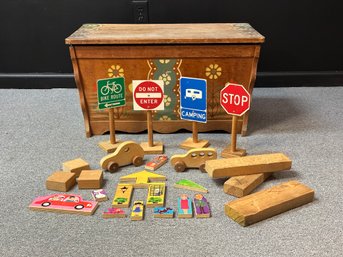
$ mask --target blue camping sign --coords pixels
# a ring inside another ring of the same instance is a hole
[[[180,105],[181,119],[186,120],[204,123],[208,122],[207,121],[207,89],[206,80],[204,79],[181,77],[180,80]]]

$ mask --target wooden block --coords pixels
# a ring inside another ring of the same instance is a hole
[[[169,208],[165,207],[155,207],[153,211],[153,214],[155,218],[173,218],[174,216],[174,210],[168,207]]]
[[[206,161],[205,168],[210,177],[215,178],[222,178],[236,176],[247,175],[261,173],[275,172],[285,170],[291,169],[292,162],[287,156],[281,153],[273,153],[275,154],[252,155],[239,158],[235,158],[212,160]]]
[[[48,190],[52,190],[66,192],[68,191],[75,185],[76,181],[76,175],[77,174],[68,172],[60,171],[56,171],[47,178],[46,183],[46,187]]]
[[[122,184],[118,184],[114,197],[112,203],[112,207],[119,207],[126,208],[130,206],[130,203],[133,190],[133,185]]]
[[[90,170],[90,167],[88,163],[82,159],[80,158],[72,160],[63,163],[63,171],[66,171],[75,173],[77,176],[77,178],[80,174],[82,170]]]
[[[165,176],[143,170],[143,171],[138,172],[130,174],[129,175],[120,177],[119,181],[122,183],[128,184],[132,184],[135,188],[148,188],[150,183],[154,183],[166,181],[166,177]]]
[[[209,218],[211,215],[211,213],[208,201],[207,200],[202,194],[196,194],[193,199],[195,215],[196,218]]]
[[[236,176],[232,177],[225,182],[224,185],[223,189],[226,194],[232,195],[238,197],[242,197],[247,195],[250,193],[267,179],[272,173],[261,173],[257,174],[248,175],[240,176]]]
[[[155,156],[150,162],[146,163],[145,168],[145,169],[154,171],[156,170],[166,163],[167,163],[168,159],[169,158],[165,155],[157,155],[159,156]]]
[[[151,183],[150,185],[149,183],[147,202],[147,208],[162,206],[164,206],[165,196],[165,183]]]
[[[144,202],[142,201],[135,201],[133,205],[132,211],[131,214],[131,220],[136,221],[145,219],[144,218]]]
[[[197,143],[193,142],[193,138],[191,137],[189,138],[188,138],[180,144],[180,148],[188,150],[198,148],[204,148],[209,146],[210,144],[208,140],[204,140],[204,139],[198,141]]]
[[[177,172],[182,172],[186,170],[188,168],[197,168],[201,170],[202,172],[206,172],[205,169],[205,162],[209,160],[212,160],[217,159],[217,153],[215,149],[213,148],[195,148],[197,149],[193,149],[189,150],[186,154],[181,154],[173,155],[170,160],[172,165]]]
[[[208,190],[204,187],[190,180],[184,179],[182,179],[178,181],[174,185],[175,188],[185,189],[193,191],[202,192],[204,193],[208,193]]]
[[[112,153],[115,152],[115,151],[119,146],[122,142],[121,141],[117,141],[115,144],[111,144],[110,141],[103,141],[98,143],[99,147],[104,150],[104,151],[108,153]]]
[[[93,200],[98,201],[96,202],[101,202],[109,200],[108,199],[108,197],[106,191],[103,189],[98,189],[100,190],[95,190],[91,191],[91,193]]]
[[[108,208],[108,210],[104,212],[103,211],[102,217],[106,219],[109,218],[125,218],[126,216],[126,215],[125,211],[119,208]]]
[[[178,199],[178,218],[192,218],[193,216],[193,208],[191,199],[185,194],[182,194]]]
[[[37,211],[43,211],[52,212],[65,213],[85,215],[92,215],[95,211],[98,206],[98,203],[94,201],[84,201],[80,195],[62,194],[51,194],[53,195],[42,196],[35,198],[33,202],[29,205],[29,209]]]
[[[148,143],[149,142],[143,142],[139,145],[143,148],[145,154],[163,154],[164,150],[163,142],[154,142],[153,146],[150,147]]]
[[[78,179],[77,178],[78,184],[78,188],[81,189],[98,189],[102,187],[103,179],[103,174],[102,170],[83,170],[80,175]]]
[[[289,181],[262,191],[260,191],[225,204],[225,214],[238,223],[243,226],[246,226],[268,218],[313,201],[315,191],[297,181]]]

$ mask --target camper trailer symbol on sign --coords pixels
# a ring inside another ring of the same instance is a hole
[[[205,123],[207,122],[207,107],[206,80],[202,79],[182,77],[180,80],[180,105],[181,119]]]

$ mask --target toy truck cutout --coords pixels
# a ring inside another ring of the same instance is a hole
[[[217,153],[215,149],[213,148],[195,148],[197,149],[192,149],[187,152],[186,154],[182,155],[175,155],[171,157],[171,164],[177,172],[181,172],[185,171],[186,168],[197,168],[201,170],[202,172],[206,172],[205,169],[205,162],[208,160],[212,160],[217,159]]]
[[[126,141],[119,145],[119,146],[116,150],[116,151],[102,158],[100,162],[100,166],[105,170],[107,170],[110,172],[116,172],[119,168],[119,167],[128,165],[132,164],[136,166],[139,166],[143,164],[144,152],[143,148],[139,145],[136,143],[132,141]]]

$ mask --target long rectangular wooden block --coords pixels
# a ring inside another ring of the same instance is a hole
[[[258,173],[260,174],[255,174],[240,176],[236,176],[232,177],[225,182],[224,185],[223,189],[226,194],[232,195],[238,197],[242,197],[247,195],[252,192],[252,191],[266,180],[272,173]]]
[[[205,169],[211,178],[222,178],[236,176],[247,175],[261,173],[275,172],[285,170],[291,169],[292,162],[287,156],[282,153],[275,153],[271,154],[256,155],[246,156],[239,158],[219,159],[206,161],[205,165]]]
[[[297,181],[289,181],[259,192],[257,192],[239,199],[229,202],[225,204],[225,214],[238,223],[243,226],[247,226],[257,222],[263,220],[313,201],[315,191]]]

